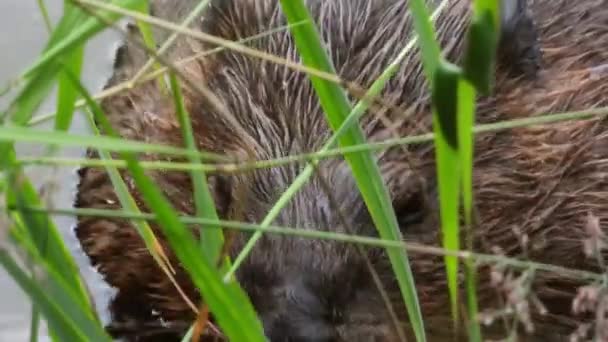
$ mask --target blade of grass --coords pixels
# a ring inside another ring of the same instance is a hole
[[[134,157],[125,152],[123,156],[127,161],[128,167],[137,186],[148,206],[153,209],[164,232],[171,246],[181,262],[192,278],[193,282],[200,290],[201,294],[223,331],[231,341],[265,341],[262,326],[247,296],[236,282],[226,284],[222,282],[220,273],[216,270],[214,265],[210,263],[204,258],[200,258],[200,250],[194,241],[194,237],[180,221],[176,213],[154,183],[146,174]]]
[[[36,303],[32,302],[31,310],[30,331],[30,335],[29,342],[37,342],[39,337],[39,330],[40,314],[38,309]],[[53,29],[46,4],[44,0],[39,0],[37,1],[40,13],[47,29],[51,34]],[[32,275],[32,279],[35,280],[36,276],[32,264],[29,265]]]
[[[475,123],[475,106],[476,90],[486,95],[491,91],[500,24],[499,5],[497,0],[475,0],[473,18],[469,28],[468,37],[468,46],[465,54],[463,76],[459,83],[458,90],[459,99],[458,108],[458,124],[459,136],[462,190],[462,195],[466,232],[467,250],[473,252],[473,187],[472,183],[473,157],[473,127]],[[467,295],[468,325],[469,337],[471,341],[481,341],[482,337],[478,317],[476,266],[472,260],[465,260],[465,278]]]
[[[194,198],[196,210],[196,216],[218,220],[219,219],[215,208],[215,204],[206,181],[207,177],[204,171],[200,170],[191,172],[191,177],[193,185]],[[196,151],[196,143],[192,129],[189,113],[185,110],[182,94],[179,83],[176,76],[171,72],[169,75],[170,84],[174,99],[176,113],[179,120],[186,147],[191,150]],[[200,247],[209,262],[213,264],[218,262],[224,241],[222,230],[201,226],[200,229]],[[190,162],[194,164],[200,164],[202,161],[198,155],[192,154],[189,158]]]
[[[65,280],[69,284],[73,287],[74,292],[79,294],[84,304],[90,304],[86,289],[80,276],[76,265],[65,245],[57,228],[47,215],[43,213],[36,215],[29,214],[24,216],[17,213],[13,213],[14,219],[23,221],[32,242],[42,256],[44,255],[49,264],[56,268],[59,273]],[[16,165],[16,158],[14,150],[11,149],[9,154],[0,159],[0,167],[9,179],[11,186],[5,188],[6,203],[10,206],[17,208],[26,206],[39,205],[42,203],[36,191],[31,183],[24,174],[22,169]]]
[[[93,97],[96,101],[116,94],[127,89],[132,88],[138,85],[154,79],[161,76],[169,70],[169,68],[163,66],[158,70],[142,76],[136,79],[135,77],[131,80],[106,89]],[[213,49],[207,50],[179,60],[174,64],[177,66],[181,66],[200,58],[224,51],[225,47],[218,47]],[[272,34],[286,30],[292,24],[286,26],[280,26],[274,29],[269,30],[262,33],[237,40],[236,42],[241,44],[252,41],[259,38],[268,36]],[[57,113],[46,113],[31,119],[28,125],[36,125],[44,122],[54,117]],[[77,109],[86,105],[85,100],[79,100],[76,104]],[[295,24],[300,26],[301,23]],[[149,61],[152,63],[153,59]]]
[[[75,333],[83,338],[76,339],[84,341],[91,339],[97,341],[111,341],[95,315],[91,305],[83,303],[79,294],[75,292],[73,286],[67,282],[65,278],[60,275],[56,267],[48,263],[38,252],[35,246],[30,243],[31,241],[25,229],[12,229],[10,233],[12,238],[34,263],[37,275],[36,280],[29,277],[27,280],[21,278],[25,275],[6,249],[0,248],[0,254],[4,253],[6,258],[4,266],[10,268],[9,272],[18,283],[32,299],[36,303],[48,322],[53,335],[58,336]],[[38,298],[41,292],[45,298]],[[17,265],[18,270],[12,269]]]
[[[439,189],[440,214],[442,233],[442,246],[447,250],[459,251],[459,219],[458,215],[459,205],[460,167],[458,149],[458,129],[457,125],[458,95],[458,84],[460,77],[460,68],[446,61],[441,61],[434,73],[432,98],[433,106],[433,125],[435,133],[435,147],[437,180]],[[458,328],[458,260],[452,256],[445,256],[445,261],[453,320],[456,328]]]
[[[178,219],[177,213],[173,209],[161,192],[144,171],[133,154],[122,153],[123,158],[127,161],[127,166],[146,204],[159,217],[159,223],[172,247],[181,263],[191,276],[195,285],[199,288],[206,303],[211,309],[227,336],[236,341],[264,341],[263,329],[248,298],[237,283],[223,285],[220,274],[215,268],[213,262],[200,257],[200,250],[193,241],[194,237]],[[101,126],[111,134],[116,134],[96,103],[91,98],[84,88],[80,85],[81,93],[89,103],[93,111],[97,113],[96,117]]]
[[[0,126],[0,141],[9,142],[15,141],[36,143],[55,144],[63,146],[92,147],[105,150],[150,153],[159,153],[173,155],[187,156],[192,154],[191,150],[165,145],[153,144],[119,138],[102,136],[93,136],[54,131],[44,131],[27,127],[9,126]],[[206,159],[219,160],[227,160],[220,156],[205,152],[198,152],[200,156]]]
[[[320,230],[311,230],[291,227],[275,226],[262,227],[260,224],[246,223],[238,221],[215,221],[189,216],[179,216],[178,219],[185,224],[202,224],[247,232],[263,231],[268,233],[286,235],[311,239],[321,239],[393,249],[406,248],[412,252],[427,255],[439,256],[452,255],[465,260],[470,259],[474,260],[480,264],[499,264],[520,269],[526,269],[531,268],[561,275],[570,279],[595,281],[600,282],[604,280],[604,274],[578,269],[570,268],[499,255],[478,253],[473,253],[466,251],[448,251],[440,247],[411,242],[387,240],[374,237],[332,232],[328,229]],[[83,216],[117,218],[156,221],[156,215],[149,213],[134,213],[121,210],[101,209],[82,209],[66,208],[60,209],[39,207],[24,207],[23,211],[36,212],[44,212],[49,214],[65,216]]]
[[[473,201],[472,171],[473,169],[473,130],[475,111],[475,99],[476,93],[474,88],[468,81],[461,77],[458,86],[458,122],[459,148],[460,176],[462,188],[462,201],[464,212],[467,250],[473,251],[473,223],[472,219]],[[476,282],[476,266],[472,260],[465,260],[465,276],[467,296],[468,320],[469,318],[468,330],[471,341],[482,341],[481,329],[477,318],[478,314]]]
[[[346,157],[362,195],[378,231],[383,238],[391,240],[397,240],[401,239],[395,214],[377,164],[370,153],[363,153],[356,155],[351,155]],[[282,9],[289,23],[306,20],[309,24],[290,29],[304,64],[329,73],[335,73],[333,66],[322,45],[320,37],[308,10],[302,0],[280,0]],[[389,250],[388,254],[400,287],[414,332],[418,341],[426,340],[423,321],[415,288],[415,284],[405,250],[397,251]],[[330,125],[334,131],[338,129],[351,111],[351,107],[344,91],[337,85],[309,74],[309,76]],[[361,129],[358,125],[353,125],[338,141],[342,147],[365,142],[365,138]]]
[[[4,250],[0,248],[0,263],[12,278],[30,298],[32,302],[37,303],[37,307],[40,309],[48,323],[50,329],[63,341],[86,341],[86,337],[79,331],[65,315],[62,311],[60,307],[51,301],[51,300],[32,278],[27,275],[19,266],[17,262]]]
[[[47,68],[43,69],[31,77],[17,96],[12,102],[9,109],[5,114],[15,112],[13,122],[19,123],[26,117],[33,114],[47,95],[54,83],[56,75],[60,67],[56,63],[55,61],[51,61],[53,64]],[[47,50],[67,35],[87,17],[78,9],[66,3],[64,5],[64,14],[51,34],[47,43],[43,51]],[[22,75],[19,81],[23,81],[28,78]],[[6,119],[5,115],[2,115],[1,122]]]
[[[156,50],[156,44],[153,32],[149,23],[140,20],[136,20],[137,27],[138,27],[144,43],[148,48],[152,50]],[[134,8],[143,14],[149,14],[150,12],[148,1],[144,1]],[[166,84],[162,76],[158,76],[156,80],[160,91],[164,94],[168,94],[168,90]],[[157,62],[152,59],[152,65],[155,70],[159,70],[162,66]]]
[[[279,212],[293,196],[298,190],[311,176],[317,162],[316,156],[329,156],[325,153],[330,153],[330,149],[334,146],[338,139],[343,134],[364,114],[368,107],[368,103],[361,99],[355,106],[341,125],[318,152],[307,154],[306,157],[310,162],[281,196],[262,221],[261,226],[269,226],[271,222],[275,219]],[[372,85],[369,90],[362,99],[379,96],[385,84],[396,71],[403,60],[415,42],[415,38],[409,42],[397,57],[391,64]],[[261,236],[263,232],[259,231],[251,237],[235,260],[232,266],[225,276],[223,280],[228,281]],[[369,143],[342,147],[333,150],[332,156],[341,156],[351,152],[372,151],[368,147],[383,144],[382,143]],[[413,137],[412,141],[407,138],[408,143],[413,143],[418,140],[424,141],[428,141],[432,140],[432,134],[422,137]],[[433,15],[433,19],[437,16],[446,4],[445,0],[438,6]],[[287,163],[292,157],[281,158]],[[303,24],[309,21],[302,21]]]
[[[55,119],[55,130],[67,131],[70,127],[75,109],[75,103],[77,99],[77,93],[64,71],[60,72],[58,81],[57,110],[58,114]],[[68,68],[71,73],[80,76],[82,69],[84,53],[84,44],[81,44],[65,55],[65,57],[59,59],[59,64],[62,69]],[[66,0],[64,3],[64,11],[67,13],[75,13],[67,17],[74,17],[74,24],[69,27],[71,29],[79,25],[86,19],[86,15]],[[61,32],[65,31],[69,28],[66,23],[61,21],[59,31]],[[51,39],[51,43],[55,43],[57,32]],[[66,28],[62,28],[64,24]]]
[[[419,38],[418,42],[420,47],[421,57],[424,72],[427,80],[432,81],[434,78],[434,73],[440,62],[440,54],[441,50],[438,42],[437,41],[433,23],[431,22],[427,6],[423,0],[409,0],[408,3],[414,25],[415,30]]]
[[[181,25],[182,29],[188,27],[201,13],[209,4],[211,0],[201,0],[197,6],[192,10],[184,20]],[[154,59],[150,58],[142,68],[134,75],[130,81],[133,84],[138,82],[144,75],[150,67],[154,65]],[[174,42],[178,36],[178,31],[174,31],[158,50],[158,54],[163,54]],[[160,71],[164,67],[160,66],[156,71]]]
[[[30,336],[29,341],[32,342],[37,342],[39,337],[39,331],[40,313],[38,309],[36,304],[32,302],[31,312],[30,329]]]
[[[82,300],[82,296],[61,276],[55,266],[47,262],[45,256],[39,252],[25,228],[20,228],[9,231],[11,238],[26,254],[29,259],[33,261],[35,265],[36,276],[33,280],[45,291],[54,302],[60,303],[62,310],[73,322],[77,326],[88,332],[87,335],[96,336],[106,336],[94,309],[91,300]],[[15,227],[19,225],[24,225],[23,221],[16,222]],[[18,210],[23,217],[23,212],[20,207]],[[39,213],[43,215],[49,215],[46,213]],[[87,299],[89,299],[88,292],[87,293]]]
[[[46,27],[50,32],[52,29],[52,23],[49,14],[48,9],[44,0],[37,0],[38,7]]]
[[[97,19],[92,17],[88,17],[85,21],[77,25],[69,24],[70,28],[66,30],[68,34],[60,39],[54,40],[43,53],[37,61],[25,71],[23,77],[27,78],[54,61],[56,57],[65,53],[73,48],[88,40],[96,34],[105,29],[105,24],[101,22]],[[135,10],[146,0],[111,0],[110,4],[124,9]],[[98,15],[102,17],[109,22],[113,23],[122,18],[122,14],[111,11],[100,9]],[[79,15],[85,15],[78,6],[72,5],[76,12],[82,13]],[[67,0],[71,3],[78,2],[78,0]]]
[[[389,139],[378,142],[359,144],[341,148],[333,148],[320,151],[264,160],[247,162],[214,164],[197,164],[177,162],[153,161],[142,161],[141,165],[146,169],[161,169],[185,171],[202,170],[208,173],[222,173],[229,174],[247,171],[260,168],[266,168],[286,165],[290,163],[306,161],[310,162],[337,157],[341,157],[346,154],[359,153],[363,151],[378,151],[400,145],[411,145],[432,142],[435,138],[434,132],[425,134]],[[500,131],[512,128],[543,125],[574,120],[587,120],[600,119],[608,115],[608,108],[600,107],[583,111],[576,111],[544,115],[508,120],[487,124],[475,125],[472,130],[474,134],[481,134]],[[80,166],[111,166],[119,168],[126,168],[125,160],[115,159],[104,162],[97,159],[61,157],[30,157],[24,156],[19,158],[19,163],[23,165],[35,164],[46,165]]]
[[[499,35],[498,4],[497,0],[475,0],[474,11],[468,34],[468,45],[463,64],[464,76],[469,82],[473,84],[478,92],[485,95],[489,94],[493,84],[492,80]]]
[[[11,104],[7,112],[13,122],[19,125],[25,125],[45,98],[50,90],[57,75],[61,69],[58,63],[60,57],[79,46],[81,46],[90,38],[101,31],[105,26],[95,18],[87,18],[83,20],[83,14],[80,9],[73,9],[67,12],[53,33],[46,48],[39,59],[21,77],[28,80],[23,89]],[[113,0],[112,2],[128,8],[132,8],[145,0]],[[123,16],[112,12],[103,11],[99,13],[113,23]],[[2,147],[0,153],[6,152],[6,147]]]
[[[179,285],[174,277],[175,271],[157,238],[147,221],[132,220],[131,222],[140,236],[141,236],[147,249],[151,254],[153,258],[161,269],[169,279],[188,306],[195,312],[197,311],[196,306]],[[114,167],[105,167],[107,171],[120,203],[122,207],[135,212],[140,212],[137,204],[131,195],[127,186],[117,169]],[[115,137],[119,135],[115,132],[99,106],[92,98],[84,86],[75,78],[73,74],[67,73],[76,88],[86,100],[89,107],[96,119],[108,134]],[[100,133],[92,116],[88,116],[91,129],[95,134],[99,135]],[[112,160],[111,155],[107,152],[99,150],[100,158],[105,161]]]
[[[57,102],[57,111],[58,115],[55,118],[55,130],[62,131],[67,131],[71,124],[75,109],[75,103],[78,97],[78,93],[74,88],[70,79],[69,80],[64,71],[59,74],[59,84]],[[80,76],[82,68],[84,53],[84,46],[79,46],[66,56],[61,64],[65,68],[69,68],[73,74]]]
[[[90,304],[86,289],[79,273],[78,269],[64,243],[56,227],[47,215],[42,213],[38,214],[18,215],[23,222],[29,236],[33,244],[37,250],[59,273],[65,280],[69,284],[73,287],[73,291],[79,293],[84,304]],[[7,188],[6,193],[6,201],[8,205],[17,208],[41,204],[36,192],[30,182],[26,179],[21,170],[11,171],[11,181],[12,186]]]

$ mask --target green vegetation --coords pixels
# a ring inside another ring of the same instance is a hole
[[[225,335],[235,341],[264,341],[262,326],[244,291],[231,277],[262,234],[277,233],[312,238],[329,239],[386,247],[417,341],[426,341],[425,325],[407,252],[413,250],[444,256],[455,330],[459,328],[459,259],[464,261],[465,287],[468,322],[467,331],[472,341],[482,341],[477,310],[475,260],[501,263],[521,268],[531,267],[565,273],[569,270],[493,256],[462,252],[462,231],[467,237],[464,250],[472,249],[474,200],[472,192],[473,133],[602,115],[607,111],[556,114],[474,127],[476,95],[490,92],[499,25],[497,1],[476,0],[464,65],[457,66],[444,59],[436,40],[433,19],[423,0],[409,1],[417,37],[404,47],[402,55],[392,63],[358,103],[350,103],[302,0],[280,0],[286,16],[303,63],[300,70],[308,73],[334,135],[318,153],[273,160],[237,164],[224,157],[198,150],[182,95],[179,76],[155,57],[136,76],[137,82],[155,79],[172,99],[186,147],[163,146],[123,139],[113,129],[97,102],[99,98],[88,93],[79,80],[87,41],[126,14],[136,17],[146,45],[152,51],[156,46],[150,25],[161,24],[147,15],[148,5],[146,0],[116,0],[105,2],[72,0],[66,2],[63,17],[52,30],[47,44],[40,56],[19,79],[20,89],[9,108],[1,114],[0,139],[0,190],[5,206],[0,225],[0,263],[30,298],[34,306],[32,334],[36,336],[38,311],[48,324],[52,337],[58,341],[110,341],[100,322],[75,264],[50,216],[54,214],[129,218],[157,263],[175,285],[174,270],[150,226],[152,221],[160,227],[170,246],[202,295],[205,304],[188,302],[195,312],[207,305]],[[395,213],[372,152],[389,146],[419,143],[433,140],[436,149],[443,250],[403,244]],[[311,177],[319,160],[344,155],[381,238],[379,239],[308,230],[304,231],[271,225],[281,209]],[[416,45],[420,47],[425,73],[432,92],[434,133],[373,143],[368,143],[357,121],[371,105],[365,100],[378,96],[397,69],[406,53]],[[259,225],[220,221],[206,179],[208,172],[233,172],[286,164],[305,160],[308,164]],[[47,208],[24,171],[24,166],[31,165],[93,165],[106,167],[124,211]],[[194,190],[195,216],[181,217],[147,173],[149,169],[182,170],[190,173]],[[53,132],[43,132],[35,128],[33,116],[54,85],[58,85],[57,108]],[[234,262],[220,255],[225,241],[223,232],[230,229],[255,232]],[[94,136],[84,138],[67,132],[77,108],[87,108]],[[84,145],[97,149],[99,160],[57,158],[54,154],[60,147]],[[18,142],[38,143],[52,147],[46,157],[34,158],[16,155],[14,145]],[[128,172],[151,214],[142,213],[129,192],[121,171]],[[140,162],[137,157],[140,153],[156,153],[186,158],[187,162]],[[198,224],[201,240],[197,241],[187,228],[191,224]],[[252,53],[237,42],[224,45],[220,47]],[[177,33],[188,34],[187,26],[165,24]],[[577,273],[573,275],[598,280],[594,274]],[[171,48],[175,34],[158,52]],[[147,78],[143,73],[153,65],[153,71]],[[193,12],[204,10],[204,0]],[[220,161],[221,165],[205,164],[209,161]],[[169,70],[169,83],[162,75]],[[40,9],[47,18],[43,0]],[[185,22],[191,22],[196,15],[190,15]],[[461,226],[460,216],[464,217],[464,231]]]

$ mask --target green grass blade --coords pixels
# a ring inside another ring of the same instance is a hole
[[[500,24],[499,5],[498,0],[475,0],[473,17],[468,34],[468,46],[465,54],[463,76],[459,84],[458,91],[458,121],[460,152],[462,196],[466,231],[467,249],[473,253],[473,183],[473,127],[475,123],[475,105],[476,91],[487,94],[491,91]],[[476,266],[472,260],[465,260],[465,278],[467,295],[468,325],[469,337],[471,341],[481,341],[482,337],[478,317]]]
[[[346,157],[353,172],[355,179],[376,226],[381,236],[386,239],[397,240],[401,239],[394,211],[378,167],[371,153],[363,153]],[[302,0],[281,0],[282,8],[289,22],[308,21],[308,24],[292,28],[291,30],[301,57],[305,65],[327,72],[335,73],[333,66],[324,49],[314,23]],[[388,254],[399,284],[407,309],[414,332],[419,341],[425,341],[424,324],[419,305],[413,278],[405,250],[399,251],[389,250]],[[351,110],[350,104],[343,89],[332,83],[309,74],[311,82],[316,91],[329,123],[333,130],[338,129]],[[339,142],[342,147],[364,142],[365,138],[361,129],[358,125],[353,127],[340,138]]]
[[[36,282],[23,271],[7,251],[0,249],[0,263],[12,278],[30,298],[32,302],[35,302],[45,316],[50,330],[54,332],[62,341],[87,341],[85,336],[72,323],[62,311],[60,307],[52,301],[41,287],[37,286]]]
[[[194,283],[200,290],[202,296],[225,334],[231,341],[265,341],[262,326],[247,296],[236,282],[226,284],[222,281],[220,273],[215,269],[215,265],[208,262],[205,258],[201,258],[200,251],[191,232],[180,222],[179,217],[154,183],[145,173],[135,158],[125,153],[124,157],[127,161],[130,172],[145,202],[155,213],[167,239],[183,266],[189,273]]]
[[[98,18],[92,17],[88,17],[83,23],[73,26],[67,35],[55,41],[46,49],[38,60],[24,73],[24,77],[28,77],[55,60],[59,56],[69,51],[74,47],[80,45],[101,31],[106,28],[106,22],[101,22]],[[111,0],[110,4],[131,10],[134,10],[140,6],[144,0]],[[98,15],[103,18],[109,23],[113,23],[120,19],[123,15],[111,11],[99,10]],[[78,0],[70,0],[73,2]]]
[[[174,270],[170,262],[156,236],[147,221],[131,220],[131,223],[142,239],[147,249],[162,270],[173,283],[176,287],[178,285],[173,276]],[[105,166],[121,206],[126,209],[135,212],[140,212],[136,202],[131,195],[127,186],[116,167]],[[119,137],[112,127],[99,106],[80,82],[72,73],[68,72],[66,74],[77,90],[84,98],[97,120],[107,133],[116,138]],[[92,116],[88,116],[91,129],[95,135],[101,134]],[[102,161],[112,160],[110,153],[98,149],[99,156]],[[195,307],[188,298],[184,298],[190,306]],[[182,293],[181,289],[177,289]]]
[[[468,34],[468,41],[469,45],[466,51],[464,62],[464,75],[467,80],[472,83],[481,94],[488,95],[493,85],[493,81],[496,50],[498,42],[497,23],[495,20],[496,12],[483,8],[478,12],[474,13]],[[497,10],[497,6],[492,9]],[[489,1],[496,3],[496,1]]]
[[[74,291],[79,292],[84,303],[89,304],[85,286],[80,277],[79,271],[55,226],[48,216],[43,213],[36,214],[20,215],[23,221],[32,242],[39,252],[59,273],[64,278],[66,282],[72,286]],[[7,192],[7,204],[15,208],[34,205],[40,205],[35,192],[29,181],[17,181]]]
[[[69,129],[72,121],[75,109],[75,103],[78,97],[78,94],[71,81],[65,74],[65,72],[61,72],[59,76],[59,84],[57,106],[57,115],[55,118],[55,130],[65,131]],[[84,46],[80,46],[75,48],[73,52],[66,56],[64,63],[61,63],[64,68],[69,68],[72,73],[79,76],[81,74],[84,54]]]
[[[52,30],[52,23],[49,14],[48,9],[44,0],[37,0],[37,3],[42,17],[45,25],[49,32]]]
[[[33,301],[45,317],[54,336],[61,336],[72,331],[83,337],[97,341],[110,341],[94,312],[91,305],[83,302],[79,293],[75,292],[72,284],[68,283],[58,272],[57,268],[49,263],[39,253],[33,244],[25,229],[12,229],[10,233],[12,238],[34,263],[37,275],[36,279],[29,277],[27,284],[16,279],[29,296],[36,295],[37,291],[42,291],[46,298],[41,301]],[[50,312],[44,306],[48,300],[52,306],[57,308],[60,312]],[[59,327],[54,325],[55,320],[61,322]],[[11,268],[10,260],[6,260],[10,263],[3,266]],[[12,259],[7,251],[6,255],[8,259]],[[65,323],[71,327],[66,329]],[[23,277],[21,273],[16,277]],[[14,271],[11,275],[15,276]]]
[[[32,303],[32,311],[30,323],[30,336],[29,341],[32,342],[36,342],[38,341],[39,333],[40,313],[35,303]]]
[[[221,275],[215,268],[214,264],[205,258],[201,258],[201,252],[194,241],[194,237],[181,221],[176,213],[158,188],[146,174],[134,155],[129,153],[122,153],[122,157],[127,161],[127,166],[145,202],[158,218],[160,226],[181,263],[191,276],[195,285],[201,290],[201,294],[210,308],[224,332],[233,341],[264,341],[263,329],[248,298],[237,283],[224,284],[221,280]],[[116,134],[105,117],[100,108],[80,84],[79,89],[87,101],[101,126],[110,134]],[[123,192],[129,191],[123,188]]]
[[[459,250],[459,202],[460,172],[457,119],[458,109],[458,84],[460,77],[460,71],[458,67],[443,60],[436,69],[433,84],[433,123],[435,134],[435,146],[437,173],[439,191],[440,213],[442,232],[442,244],[445,249],[453,251]],[[453,318],[457,328],[458,316],[458,259],[453,256],[444,256]]]
[[[424,0],[409,0],[408,2],[409,8],[411,12],[415,30],[418,35],[418,43],[420,47],[421,57],[424,72],[427,80],[432,81],[434,73],[440,62],[440,54],[441,50],[438,42],[437,41],[433,23],[430,19],[429,12]]]
[[[191,173],[196,211],[196,216],[199,217],[219,220],[215,207],[215,204],[206,180],[206,175],[204,171],[200,170],[198,171],[192,171]],[[171,89],[173,94],[176,112],[177,116],[179,120],[186,148],[197,152],[197,146],[192,129],[189,113],[185,110],[182,94],[178,80],[174,74],[170,72],[169,76]],[[205,226],[201,226],[200,231],[200,246],[203,253],[211,264],[217,263],[222,249],[224,240],[222,230],[217,229]],[[189,158],[190,163],[202,163],[200,157],[196,154],[192,154]]]
[[[24,142],[48,144],[54,144],[62,146],[90,147],[106,150],[121,152],[159,153],[164,154],[186,156],[193,153],[186,149],[165,145],[145,143],[140,141],[104,136],[93,136],[54,131],[45,131],[26,127],[10,126],[0,126],[0,141],[7,142],[19,141]],[[200,157],[216,160],[224,158],[217,155],[204,152],[200,152]]]
[[[15,212],[16,219],[24,222],[27,234],[38,252],[43,255],[50,265],[55,268],[64,279],[69,284],[73,287],[73,291],[79,294],[83,303],[88,305],[90,304],[85,285],[80,277],[78,269],[63,241],[56,227],[47,214],[43,213],[35,214],[19,215],[19,212]],[[35,189],[19,167],[11,167],[15,162],[15,156],[12,150],[10,155],[4,156],[3,163],[4,161],[3,170],[8,174],[11,185],[5,189],[6,202],[9,207],[17,208],[42,204]]]
[[[51,89],[56,79],[56,75],[60,67],[55,61],[53,65],[40,71],[31,77],[19,94],[11,103],[11,108],[7,113],[14,112],[13,121],[18,124],[22,124],[26,117],[33,115],[47,95]],[[47,50],[70,33],[73,28],[81,23],[86,17],[80,10],[71,5],[66,1],[64,5],[64,14],[51,34],[45,48]],[[6,119],[3,116],[2,120]]]
[[[39,59],[25,72],[23,77],[27,82],[24,88],[11,104],[8,112],[13,122],[20,125],[26,124],[49,92],[57,75],[61,69],[59,58],[85,43],[90,38],[106,27],[95,18],[87,18],[83,20],[83,13],[74,8],[66,13],[63,19],[54,31],[46,48]],[[145,0],[115,0],[111,2],[127,8],[132,8]],[[100,14],[111,22],[118,20],[121,16],[115,13],[101,12]]]
[[[475,113],[475,100],[476,92],[472,85],[465,79],[461,77],[458,87],[458,126],[460,163],[463,207],[464,211],[467,245],[467,249],[472,251],[473,245],[472,217],[473,207],[473,188],[472,184],[473,158],[473,129]],[[479,323],[477,319],[478,315],[476,280],[476,268],[473,260],[465,260],[464,264],[465,268],[465,277],[467,297],[468,323],[468,328],[469,336],[471,341],[482,341],[481,331]]]
[[[77,92],[65,74],[65,72],[61,72],[59,76],[59,82],[57,102],[57,115],[55,119],[55,130],[68,130],[72,121],[75,108],[75,103],[77,99]],[[52,46],[61,38],[60,34],[64,36],[75,27],[81,24],[86,18],[86,14],[66,0],[64,3],[64,20],[59,22],[58,29],[53,32],[47,48]],[[84,55],[84,45],[80,45],[66,55],[59,64],[64,68],[68,68],[73,73],[79,76],[81,74]]]
[[[140,20],[136,20],[137,27],[138,27],[142,37],[144,43],[147,47],[153,51],[155,51],[157,46],[155,40],[153,32],[149,23]],[[150,12],[148,1],[144,1],[134,8],[141,13],[145,14],[149,14]],[[166,84],[162,75],[159,75],[156,80],[161,93],[167,94],[167,89]],[[153,68],[158,71],[162,66],[156,61],[153,62]]]

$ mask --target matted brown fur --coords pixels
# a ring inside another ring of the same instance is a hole
[[[498,246],[505,254],[572,268],[598,271],[596,261],[585,256],[582,242],[589,213],[598,217],[603,228],[608,217],[608,132],[604,118],[505,130],[477,135],[474,174],[475,194],[480,223],[476,230],[476,252],[493,253]],[[268,62],[261,62],[236,53],[220,53],[180,67],[194,82],[205,82],[242,126],[231,125],[209,108],[204,99],[186,90],[186,100],[201,149],[241,156],[253,151],[259,160],[317,150],[330,134],[306,77]],[[477,122],[488,123],[549,113],[589,109],[608,105],[608,0],[534,0],[530,5],[537,25],[543,54],[541,69],[534,79],[513,76],[499,70],[495,95],[480,101]],[[157,320],[187,323],[194,315],[149,255],[136,231],[125,221],[80,216],[76,232],[85,251],[109,283],[120,290],[110,305],[115,325],[133,330],[132,340],[171,340],[170,335],[145,336]],[[325,7],[319,17],[331,40],[330,49],[341,77],[367,87],[403,47],[412,28],[397,5],[382,20],[369,15],[367,2],[352,0],[352,6]],[[343,288],[359,286],[361,263],[349,248],[326,242],[267,236],[260,241],[239,275],[258,309],[273,298],[261,298],[260,285],[259,273],[308,271],[323,275],[322,282],[340,281]],[[435,200],[435,177],[433,153],[430,143],[406,147],[396,147],[377,155],[400,219],[416,224],[402,224],[405,239],[432,244],[438,244],[437,210]],[[149,82],[101,102],[112,124],[126,138],[181,146],[181,136],[170,97],[161,96],[154,82]],[[303,165],[295,165],[210,179],[221,216],[258,222]],[[567,278],[559,274],[538,272],[532,289],[549,312],[541,316],[531,307],[537,340],[565,340],[585,318],[572,314],[572,300],[578,288],[588,283]],[[431,131],[427,92],[413,54],[383,95],[395,107],[383,114],[402,136]],[[422,254],[410,254],[430,341],[443,341],[449,334],[449,305],[442,259]],[[202,25],[210,33],[234,40],[265,31],[283,20],[273,8],[274,1],[241,1],[233,8],[229,0]],[[327,199],[314,177],[278,217],[276,224],[302,228],[344,230],[328,212]],[[373,234],[373,228],[345,164],[337,160],[321,163],[321,172],[335,188],[335,195],[354,222],[369,222],[363,226],[355,224],[358,234]],[[107,174],[99,168],[82,168],[76,207],[115,209],[120,207]],[[187,173],[156,171],[149,173],[179,211],[193,214],[191,184]],[[464,26],[462,1],[456,1],[437,22],[447,56],[452,59],[460,55]],[[146,61],[144,52],[129,43],[117,53],[116,70],[108,86],[130,79]],[[250,44],[255,48],[296,59],[296,52],[286,35],[278,33]],[[369,251],[389,291],[401,319],[408,321],[387,262],[377,250]],[[488,268],[480,268],[480,310],[501,307],[499,294],[488,280]],[[208,48],[196,40],[181,38],[167,58],[174,61]],[[370,140],[382,140],[392,136],[392,132],[370,112],[363,123]],[[171,1],[158,1],[154,4],[160,17],[178,18],[194,1],[186,1],[177,6]],[[199,298],[187,277],[178,267],[177,279],[190,298]],[[372,298],[373,303],[347,301],[350,306],[367,305],[368,310],[375,313],[383,304]],[[365,325],[357,324],[361,341],[371,340],[372,333],[365,334]],[[247,236],[238,234],[233,253],[238,250]],[[234,198],[237,188],[251,189],[241,197]],[[529,240],[528,248],[522,249],[521,235]],[[292,260],[290,255],[310,264],[306,267]],[[146,154],[141,160],[154,160],[159,157]],[[141,206],[137,191],[130,189]],[[389,319],[380,312],[377,319]]]

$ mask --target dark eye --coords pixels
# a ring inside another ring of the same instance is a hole
[[[421,224],[424,220],[428,210],[428,200],[421,192],[396,201],[393,204],[401,230],[407,231],[408,227],[417,224]]]

